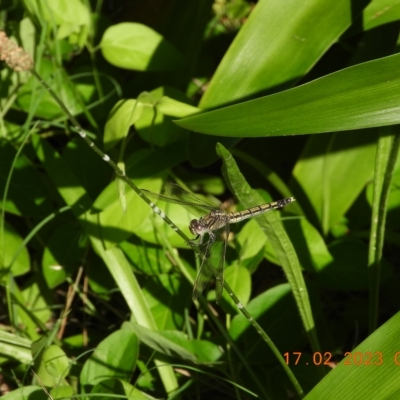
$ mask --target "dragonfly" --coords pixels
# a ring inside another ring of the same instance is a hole
[[[203,200],[176,184],[172,183],[165,183],[163,194],[157,194],[144,189],[141,189],[146,196],[152,199],[174,204],[178,204],[185,208],[191,214],[200,218],[191,220],[189,227],[190,232],[196,237],[188,243],[192,246],[198,246],[202,252],[202,259],[199,271],[194,284],[192,299],[195,302],[202,293],[214,274],[216,278],[216,300],[219,304],[222,295],[224,280],[223,275],[225,260],[227,242],[230,231],[230,224],[240,222],[247,219],[275,209],[281,208],[295,201],[295,197],[291,197],[257,206],[242,211],[232,212],[226,212]],[[207,234],[208,239],[204,240]]]

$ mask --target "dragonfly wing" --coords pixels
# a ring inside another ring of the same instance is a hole
[[[200,296],[209,282],[213,274],[212,268],[210,268],[209,262],[210,262],[209,258],[210,252],[213,246],[214,240],[210,238],[208,242],[205,244],[203,256],[200,269],[195,281],[193,290],[192,299],[195,302]]]
[[[215,239],[210,239],[204,253],[204,257],[201,268],[195,282],[192,299],[196,300],[204,290],[213,275],[216,277],[216,300],[219,304],[222,295],[224,278],[223,279],[223,274],[226,246],[226,241],[223,237],[228,237],[229,231],[229,227],[228,224],[215,233]]]
[[[226,252],[227,242],[229,238],[229,234],[230,230],[229,228],[229,224],[226,224],[224,228],[221,229],[221,232],[219,232],[219,239],[218,243],[221,248],[216,250],[219,254],[218,266],[216,272],[217,272],[216,281],[216,303],[219,304],[221,299],[223,290],[224,282],[224,268]]]
[[[144,189],[141,189],[146,196],[151,199],[163,201],[169,203],[181,205],[183,207],[193,215],[198,216],[203,216],[205,212],[209,212],[214,210],[217,208],[209,204],[196,197],[196,196],[177,185],[172,183],[166,183],[165,186],[164,194],[157,194]]]
[[[178,185],[170,182],[167,182],[164,186],[164,194],[168,197],[176,199],[182,203],[189,204],[202,210],[212,211],[219,208],[201,199],[192,193],[184,189]]]

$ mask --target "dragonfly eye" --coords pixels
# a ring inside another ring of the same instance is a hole
[[[194,235],[198,235],[203,233],[203,226],[197,219],[193,219],[190,223],[189,228],[190,232]]]

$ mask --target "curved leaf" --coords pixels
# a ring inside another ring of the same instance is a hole
[[[317,133],[349,130],[397,124],[400,123],[400,99],[398,95],[400,88],[400,76],[398,72],[400,67],[400,54],[391,56],[354,66],[329,75],[293,89],[247,102],[176,121],[179,126],[198,132],[214,135],[234,137],[251,137],[274,136]]]
[[[319,399],[330,400],[345,398],[356,400],[368,398],[376,400],[391,399],[397,399],[400,391],[400,381],[398,378],[398,368],[400,364],[400,354],[398,350],[398,340],[400,333],[400,313],[398,313],[383,325],[363,342],[353,350],[349,349],[353,357],[348,357],[337,366],[303,399],[306,400],[315,400]],[[356,359],[355,355],[356,351],[360,353]]]
[[[112,64],[121,68],[143,71],[162,71],[176,69],[183,66],[183,59],[180,53],[162,36],[152,29],[142,24],[136,23],[120,23],[109,28],[105,31],[100,45],[104,57]]]
[[[261,91],[274,90],[291,87],[303,76],[307,73],[316,62],[350,25],[355,15],[362,11],[360,5],[350,7],[348,0],[338,0],[334,2],[327,2],[319,0],[288,0],[284,2],[277,0],[265,0],[258,3],[221,62],[200,104],[200,108],[212,108],[257,94]]]

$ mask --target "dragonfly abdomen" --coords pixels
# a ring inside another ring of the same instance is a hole
[[[236,223],[271,210],[283,207],[291,202],[295,201],[295,197],[292,197],[261,205],[244,210],[243,211],[233,212],[227,214],[229,218],[229,223]]]

